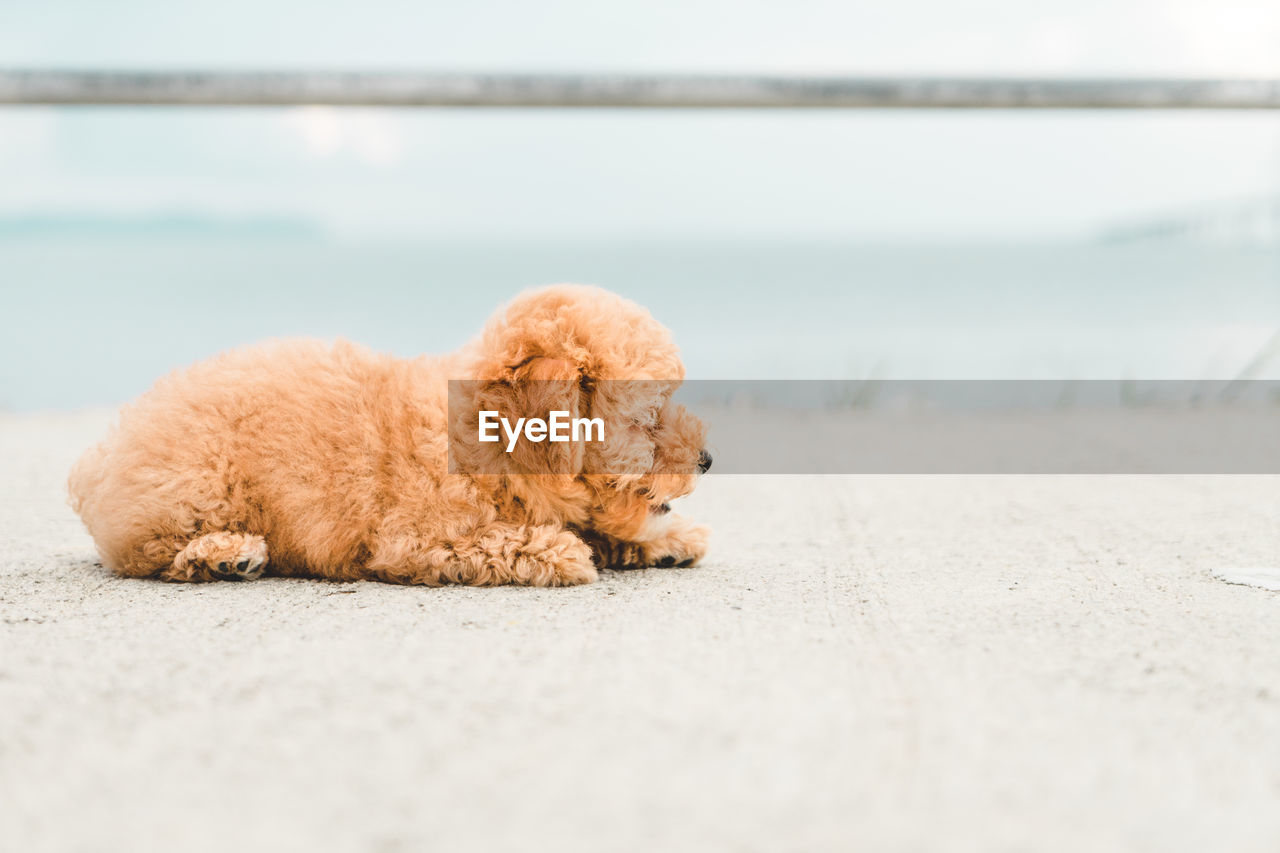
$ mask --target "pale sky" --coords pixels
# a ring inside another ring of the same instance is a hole
[[[660,236],[963,240],[1082,236],[1118,220],[1280,191],[1280,115],[1229,113],[821,113],[559,112],[312,109],[225,110],[0,108],[0,216],[34,212],[151,212],[161,210],[306,216],[346,238],[612,239]],[[287,68],[573,71],[577,70],[883,74],[1280,76],[1280,4],[1254,2],[939,2],[595,2],[243,2],[7,0],[0,7],[0,66]]]

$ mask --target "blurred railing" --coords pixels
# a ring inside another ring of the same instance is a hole
[[[0,70],[0,104],[91,105],[225,105],[229,106],[326,105],[417,107],[668,108],[1055,109],[1280,109],[1280,79],[1034,79],[650,75],[444,74],[400,72],[384,73]]]

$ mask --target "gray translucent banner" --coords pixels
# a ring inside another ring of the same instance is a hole
[[[599,418],[605,442],[574,444],[573,440],[539,447],[520,438],[477,445],[476,391],[486,383],[450,382],[450,470],[484,474],[538,473],[622,475],[690,472],[696,439],[711,456],[713,474],[1280,474],[1280,380],[1192,381],[890,380],[878,381],[804,380],[689,380],[672,393],[672,382],[582,381],[543,388],[536,382],[508,388],[509,395],[480,395],[489,400],[533,401],[535,408],[553,400],[571,399],[574,418]],[[507,415],[547,418],[548,411],[518,411],[520,402]],[[555,466],[541,467],[542,453],[555,451]],[[689,414],[705,424],[705,439],[688,421]]]

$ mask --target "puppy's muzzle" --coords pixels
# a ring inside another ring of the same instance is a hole
[[[700,452],[698,460],[698,469],[699,473],[706,473],[711,467],[713,459],[710,453],[704,449]]]

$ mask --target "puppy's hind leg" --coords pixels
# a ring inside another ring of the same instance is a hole
[[[268,561],[267,543],[262,537],[254,534],[219,531],[196,538],[187,544],[174,558],[171,566],[160,572],[161,579],[177,582],[198,582],[218,580],[252,580],[262,576]]]

